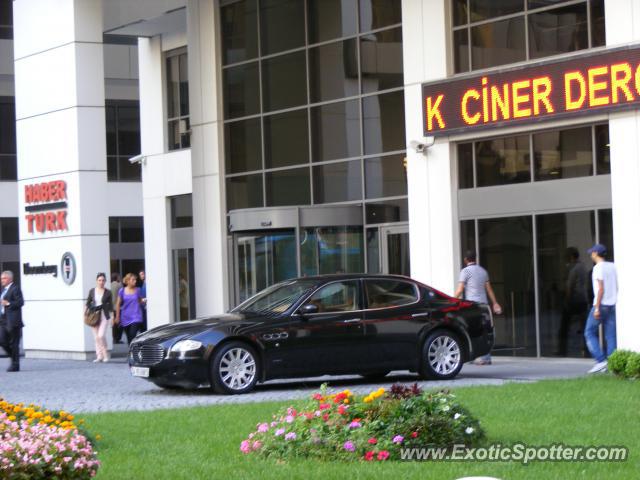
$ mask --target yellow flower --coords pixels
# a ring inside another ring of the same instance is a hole
[[[96,434],[95,437],[95,439],[99,441],[100,439],[101,441],[102,437],[100,434]]]
[[[349,398],[345,399],[344,398],[343,403],[348,404],[349,403],[349,399],[347,399]]]
[[[7,418],[11,421],[15,421],[16,419],[17,418],[13,415],[11,415]]]
[[[74,420],[74,416],[72,415],[68,415],[67,417],[69,421],[73,421]]]

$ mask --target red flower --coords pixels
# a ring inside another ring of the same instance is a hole
[[[321,394],[317,393],[315,393],[312,398],[317,401],[321,401],[323,400],[323,396]]]
[[[319,410],[321,410],[330,409],[331,408],[330,404],[323,403],[325,404],[320,404],[319,406]]]
[[[414,438],[416,438],[418,435],[419,434],[415,431],[411,433],[411,437]]]
[[[389,457],[389,452],[385,450],[381,451],[380,451],[377,456],[377,459],[383,461],[388,459]]]
[[[345,406],[344,405],[340,405],[338,408],[338,412],[340,415],[344,415],[345,414],[347,410]]]
[[[375,451],[369,451],[365,453],[364,457],[366,461],[370,461],[374,460]]]
[[[325,422],[327,422],[329,419],[329,415],[328,413],[324,413],[322,417]]]
[[[313,414],[311,413],[304,413],[304,416],[309,420],[313,419]]]
[[[377,439],[374,437],[373,437],[368,440],[368,443],[373,445],[377,444]]]

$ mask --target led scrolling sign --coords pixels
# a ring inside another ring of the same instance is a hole
[[[640,104],[640,45],[595,54],[503,71],[493,72],[437,83],[423,84],[422,88],[424,136],[435,136],[485,128],[518,125],[540,121],[628,108],[638,108]]]

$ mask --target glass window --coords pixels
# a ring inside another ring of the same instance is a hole
[[[352,35],[357,34],[357,0],[308,0],[309,40],[311,44],[319,42]]]
[[[471,22],[475,22],[506,15],[513,14],[524,10],[524,4],[523,0],[470,0],[470,8]]]
[[[357,47],[355,38],[309,49],[310,101],[313,103],[351,96],[358,94],[358,80]]]
[[[362,99],[364,139],[365,154],[374,154],[405,149],[405,132],[404,91],[399,91],[380,95],[366,97]]]
[[[595,241],[595,220],[593,211],[541,215],[536,215],[537,235],[537,247],[541,356],[557,355],[583,357],[584,339],[582,332],[589,304],[588,292],[589,272],[592,267],[591,260],[585,252]]]
[[[172,120],[168,122],[168,140],[169,150],[175,150],[183,148],[190,148],[190,123],[189,118],[182,119]]]
[[[109,105],[108,100],[105,106],[106,128],[106,151],[107,155],[117,155],[118,148],[117,139],[117,109],[115,105]]]
[[[361,164],[359,159],[354,161],[328,164],[313,167],[314,203],[326,203],[356,200],[362,199],[362,191]]]
[[[305,42],[305,25],[304,2],[297,0],[261,0],[260,5],[260,17],[261,49],[263,55],[279,52],[304,46]]]
[[[368,228],[366,232],[367,248],[367,273],[381,273],[380,262],[380,250],[379,229],[377,228]]]
[[[262,174],[253,174],[255,175],[237,176],[227,178],[226,189],[227,209],[232,210],[246,208],[254,208],[263,206],[263,191]]]
[[[128,155],[132,156],[140,154],[140,128],[139,107],[137,104],[134,106],[119,106],[117,110],[118,112],[118,154],[123,155]]]
[[[143,217],[119,217],[120,227],[120,242],[127,243],[144,242]]]
[[[592,47],[604,46],[606,44],[605,29],[605,15],[604,0],[591,0],[590,4],[591,6],[591,39]]]
[[[137,182],[141,181],[141,166],[139,163],[133,164],[129,161],[130,156],[107,156],[107,177],[108,181],[119,182],[135,181]]]
[[[16,121],[14,97],[0,97],[0,154],[16,154]]]
[[[458,152],[458,181],[460,189],[473,188],[474,186],[473,157],[473,144],[471,143],[458,144],[457,150]]]
[[[595,131],[596,147],[596,156],[597,174],[611,174],[610,146],[609,141],[609,128],[607,123],[603,125],[597,125],[594,127]]]
[[[373,30],[387,26],[401,23],[401,0],[360,0],[360,28],[361,32]]]
[[[465,72],[469,70],[469,48],[468,31],[465,27],[465,29],[454,31],[454,68],[456,73]]]
[[[467,252],[476,252],[475,231],[475,220],[462,220],[460,223],[461,252],[460,260],[464,260]]]
[[[308,163],[309,159],[308,118],[306,109],[293,111],[264,117],[265,164],[267,168],[273,168]]]
[[[18,218],[9,217],[0,218],[0,245],[18,245],[19,241],[18,226]]]
[[[306,67],[305,52],[303,51],[270,58],[262,62],[263,106],[265,111],[270,111],[294,107],[300,105],[307,103],[307,94]]]
[[[573,129],[546,132],[533,135],[533,144],[535,160],[535,180],[548,180],[562,178],[568,178],[593,175],[592,137],[591,126]]]
[[[166,84],[168,128],[168,149],[172,150],[190,147],[190,135],[188,81],[188,76],[187,53],[182,49],[178,49],[167,53],[166,64]]]
[[[257,57],[258,51],[257,30],[257,13],[256,0],[243,0],[221,7],[221,31],[222,41],[223,63],[226,64],[234,63]]]
[[[402,40],[402,28],[397,28],[366,35],[360,38],[360,51],[362,82],[362,93],[368,93],[403,86],[403,63]]]
[[[358,290],[358,281],[347,281],[345,282],[335,282],[323,287],[319,290],[308,300],[307,304],[315,304],[318,308],[318,313],[326,313],[352,311],[360,309]]]
[[[367,301],[367,307],[370,309],[395,307],[414,303],[418,301],[419,297],[417,289],[412,283],[396,280],[371,279],[373,280],[365,280],[365,289]]]
[[[526,60],[524,21],[523,16],[471,27],[472,51],[472,69],[481,69]]]
[[[301,269],[302,275],[309,276],[323,274],[359,273],[364,271],[363,244],[363,234],[362,227],[353,227],[341,226],[339,227],[326,227],[306,228],[301,231],[300,243]]]
[[[311,122],[312,156],[313,161],[322,161],[353,157],[361,155],[360,144],[360,126],[359,103],[358,99],[345,102],[333,103],[311,108]]]
[[[258,63],[256,62],[225,69],[223,73],[224,107],[225,113],[225,118],[229,119],[256,114],[260,112],[259,74]]]
[[[530,169],[529,136],[508,137],[478,142],[475,143],[476,153],[477,186],[482,187],[527,182],[531,180]]]
[[[614,252],[613,229],[612,220],[612,209],[603,209],[597,211],[598,217],[599,232],[598,241],[607,247],[607,254],[606,256],[607,260],[614,261],[615,257]]]
[[[407,195],[407,174],[404,154],[381,157],[365,158],[365,180],[366,198],[377,198]]]
[[[408,203],[406,199],[400,199],[398,200],[391,200],[383,202],[367,203],[365,207],[365,211],[366,223],[371,224],[384,223],[403,222],[408,221]]]
[[[453,16],[454,26],[457,26],[466,24],[469,22],[468,17],[468,9],[467,0],[453,0]]]
[[[116,217],[109,217],[109,243],[120,243],[119,226],[119,219]]]
[[[261,146],[262,142],[261,135],[260,118],[252,118],[252,119],[234,122],[225,124],[225,153],[226,169],[227,173],[237,173],[247,171],[258,170],[262,168],[262,150]]]
[[[528,19],[529,37],[529,55],[532,59],[574,51],[588,48],[587,4],[575,4],[559,8],[529,15]]]
[[[138,101],[114,100],[107,100],[105,108],[107,157],[107,181],[141,181],[141,164],[130,164],[129,159],[130,157],[140,154],[140,129],[139,106]]]
[[[193,226],[193,220],[192,197],[191,193],[190,194],[182,195],[171,197],[171,228],[185,228]]]
[[[12,13],[13,0],[0,0],[0,39],[13,39],[13,11]]]
[[[309,168],[297,168],[266,173],[266,194],[267,206],[306,205],[310,204],[310,191]]]

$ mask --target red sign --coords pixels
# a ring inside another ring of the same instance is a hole
[[[67,208],[67,197],[66,188],[67,186],[65,181],[52,181],[35,184],[27,185],[25,187],[25,219],[27,223],[27,231],[33,234],[35,230],[40,233],[69,230],[66,222]]]
[[[640,104],[640,46],[557,60],[547,63],[488,73],[423,85],[423,116],[425,136],[435,136],[474,129],[520,125],[539,121],[628,108],[638,108]]]

